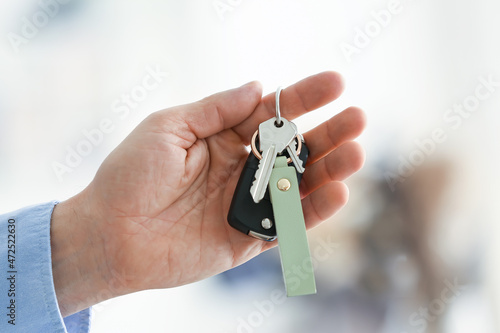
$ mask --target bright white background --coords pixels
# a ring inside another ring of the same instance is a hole
[[[442,128],[447,135],[413,172],[445,164],[448,182],[438,203],[431,235],[435,255],[449,264],[452,271],[474,272],[478,280],[448,307],[440,332],[498,332],[500,311],[496,305],[500,303],[499,234],[500,142],[498,137],[500,93],[499,86],[454,130],[444,118],[447,110],[473,96],[482,76],[500,83],[499,3],[493,0],[459,1],[402,0],[386,26],[376,23],[368,42],[347,58],[341,47],[349,44],[355,47],[357,31],[374,25],[373,13],[388,9],[390,1],[292,1],[278,0],[112,1],[69,1],[34,35],[16,48],[9,40],[9,33],[21,34],[24,17],[31,21],[41,7],[35,0],[0,3],[0,212],[6,212],[30,204],[69,197],[88,185],[104,157],[148,114],[157,110],[199,99],[209,94],[256,80],[262,81],[265,93],[273,92],[278,85],[286,86],[304,77],[325,70],[336,70],[345,76],[346,91],[339,100],[296,121],[300,131],[306,131],[351,105],[361,106],[368,114],[369,126],[360,140],[367,152],[367,163],[363,171],[349,180],[351,200],[343,213],[329,221],[325,230],[334,231],[336,241],[347,245],[317,269],[319,276],[343,289],[360,264],[349,232],[377,199],[367,194],[366,180],[377,180],[390,190],[385,178],[388,171],[397,174],[401,158],[408,159],[418,148],[414,141],[428,139],[436,128]],[[219,277],[173,290],[149,291],[112,300],[96,307],[92,332],[238,332],[239,318],[247,318],[258,309],[253,302],[268,299],[273,289],[282,287],[275,276],[271,279],[259,278],[229,289]],[[342,318],[330,326],[321,325],[321,319],[330,315],[328,303],[309,297],[306,301],[293,299],[275,307],[266,319],[250,330],[258,332],[417,332],[416,328],[408,325],[408,316],[424,304],[417,301],[401,317],[404,321],[392,320],[388,310],[382,325],[365,327],[343,324]],[[115,127],[72,171],[58,178],[53,169],[54,161],[64,163],[68,148],[75,148],[84,137],[81,131],[95,129],[103,118],[111,119]],[[148,67],[157,68],[169,73],[168,77],[123,119],[113,112],[112,104],[141,83]],[[348,312],[348,316],[363,323],[366,317]],[[403,185],[416,180],[411,173]],[[422,197],[431,198],[435,193],[428,191]],[[318,235],[312,234],[312,247]],[[324,310],[317,316],[311,312]]]

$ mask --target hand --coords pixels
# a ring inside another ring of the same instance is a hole
[[[176,107],[154,113],[148,117],[106,158],[90,185],[78,195],[56,206],[53,216],[51,233],[54,281],[58,300],[63,315],[68,315],[108,298],[146,289],[173,287],[197,281],[219,273],[241,264],[277,244],[250,238],[230,227],[226,218],[237,181],[248,154],[245,148],[259,124],[275,114],[274,93],[262,98],[261,87],[257,82],[252,82],[239,88],[219,93],[194,103]],[[357,108],[351,107],[303,135],[311,152],[300,188],[307,229],[311,228],[331,216],[347,202],[348,189],[341,181],[359,169],[364,161],[364,153],[359,144],[351,141],[361,133],[365,124],[364,114]],[[326,104],[337,98],[343,89],[342,80],[336,72],[325,72],[305,79],[283,90],[281,97],[282,116],[290,120]]]

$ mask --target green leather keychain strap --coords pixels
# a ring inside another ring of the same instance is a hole
[[[298,184],[295,168],[287,166],[287,158],[283,156],[279,156],[276,160],[275,166],[272,172],[269,183],[269,188],[275,221],[280,255],[287,296],[296,296],[316,293],[315,279],[307,237]]]

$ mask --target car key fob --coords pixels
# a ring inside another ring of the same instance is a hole
[[[255,174],[258,168],[259,160],[252,151],[250,152],[237,184],[230,207],[228,215],[228,222],[234,228],[250,236],[267,241],[273,241],[276,237],[276,230],[274,220],[273,210],[268,191],[267,189],[264,197],[259,203],[255,203],[250,192],[250,189],[255,178]],[[309,153],[309,151],[306,145],[302,140],[302,147],[298,156],[305,166]],[[296,172],[299,183],[302,177],[302,173]],[[285,151],[283,155],[289,157],[288,152]]]

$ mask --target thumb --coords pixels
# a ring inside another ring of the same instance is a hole
[[[256,81],[252,81],[238,88],[233,89],[217,93],[192,104],[188,104],[172,110],[177,119],[181,119],[197,137],[201,139],[211,136],[221,131],[232,127],[242,122],[251,115],[261,100],[262,94],[262,87],[260,83]]]

